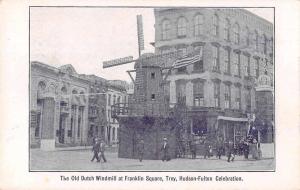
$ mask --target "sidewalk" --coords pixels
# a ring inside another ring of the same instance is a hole
[[[70,151],[85,150],[91,150],[92,148],[92,146],[75,146],[73,147],[57,147],[53,150],[51,151]],[[115,143],[114,145],[109,145],[111,146],[106,145],[105,148],[109,151],[113,150],[117,150],[117,146],[118,147]]]

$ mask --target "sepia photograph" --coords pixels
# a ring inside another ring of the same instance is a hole
[[[63,6],[30,6],[29,11],[29,128],[28,133],[29,171],[115,171],[166,171],[215,171],[232,172],[265,171],[276,172],[275,79],[275,7],[159,7]]]

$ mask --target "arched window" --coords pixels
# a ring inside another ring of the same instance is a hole
[[[180,17],[178,20],[177,27],[177,33],[178,37],[186,37],[187,31],[187,22],[185,18],[184,17]]]
[[[230,20],[228,19],[225,20],[224,35],[224,40],[230,41]]]
[[[170,21],[168,20],[164,20],[162,23],[162,40],[165,40],[170,39],[170,34],[171,28]]]
[[[204,17],[204,16],[200,14],[199,14],[195,16],[194,19],[194,32],[195,36],[199,36],[199,35],[203,34]]]
[[[240,33],[239,35],[240,31],[240,28],[238,24],[236,23],[234,26],[233,31],[234,29],[233,33],[234,31],[234,42],[235,44],[239,44],[240,40]]]
[[[218,36],[219,32],[219,18],[216,14],[214,15],[213,16],[213,32],[212,30],[213,34],[213,35]]]
[[[38,84],[38,91],[41,92],[45,91],[46,87],[46,85],[44,81],[40,81]]]
[[[78,94],[77,90],[74,89],[72,92],[72,94]]]
[[[246,45],[249,46],[250,44],[250,32],[248,27],[245,28],[246,36]]]
[[[258,50],[259,44],[259,36],[257,31],[255,29],[254,36],[255,34],[254,39],[255,50]]]
[[[62,94],[65,94],[63,95],[67,94],[67,89],[64,85],[61,89]]]

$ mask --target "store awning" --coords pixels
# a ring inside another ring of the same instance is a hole
[[[248,118],[238,118],[232,117],[218,116],[217,119],[218,120],[232,121],[243,122],[248,122]]]

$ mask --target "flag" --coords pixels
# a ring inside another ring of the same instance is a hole
[[[198,54],[199,55],[190,56],[186,56],[176,60],[172,66],[175,69],[182,67],[184,67],[197,62],[201,60],[202,56]]]

